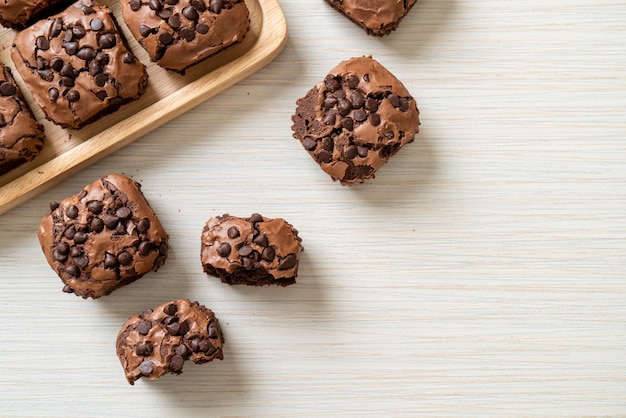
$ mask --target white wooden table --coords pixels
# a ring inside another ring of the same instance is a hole
[[[320,0],[281,0],[291,36],[285,50],[275,61],[251,77],[0,218],[0,393],[0,416],[124,417],[245,416],[575,416],[626,415],[626,5],[622,0],[586,1],[420,0],[393,35],[374,39]],[[171,236],[171,254],[162,269],[100,300],[84,300],[61,292],[61,282],[47,265],[38,245],[36,229],[49,201],[65,198],[100,176],[113,172],[125,173],[142,183],[144,192]],[[291,136],[290,121],[295,101],[342,59],[371,54],[399,77],[418,100],[422,120],[421,133],[366,185],[349,188],[331,182]],[[128,386],[115,353],[115,336],[129,315],[182,296],[203,302],[218,314],[226,336],[225,361],[198,366],[186,363],[183,374]],[[245,217],[253,212],[286,218],[299,229],[305,247],[297,284],[287,288],[230,287],[204,274],[199,261],[200,231],[207,218],[227,212]]]

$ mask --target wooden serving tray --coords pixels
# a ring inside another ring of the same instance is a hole
[[[44,125],[46,140],[41,154],[32,161],[23,165],[0,177],[0,214],[10,210],[82,169],[128,144],[154,129],[249,76],[273,60],[284,48],[287,38],[286,21],[277,0],[245,0],[250,12],[250,29],[242,43],[229,48],[188,69],[184,75],[165,70],[150,61],[145,51],[133,37],[123,20],[118,0],[100,0],[110,7],[133,52],[146,65],[149,76],[148,89],[139,100],[125,105],[115,112],[79,130],[63,129],[46,120],[42,111],[34,102],[14,67],[10,57],[10,49],[16,31],[4,28],[0,29],[0,60],[11,68],[15,78],[37,119]]]

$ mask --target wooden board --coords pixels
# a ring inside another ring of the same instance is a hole
[[[275,58],[285,46],[287,37],[286,21],[277,0],[245,0],[250,12],[251,27],[243,42],[224,51],[187,70],[184,76],[163,69],[150,61],[145,51],[134,38],[123,22],[118,1],[111,0],[101,2],[109,5],[133,51],[148,67],[149,85],[147,92],[138,100],[124,106],[116,112],[80,130],[63,129],[46,120],[41,109],[37,107],[21,80],[11,61],[9,49],[16,31],[4,29],[0,32],[0,60],[11,67],[18,83],[37,118],[45,126],[46,142],[41,154],[34,160],[0,177],[0,214],[22,203],[85,167],[130,143],[145,134],[240,81],[264,66]]]

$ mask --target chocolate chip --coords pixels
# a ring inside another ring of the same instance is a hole
[[[399,105],[400,109],[402,112],[406,112],[409,108],[409,102],[406,98],[402,97],[401,99],[400,97]]]
[[[380,124],[381,120],[380,115],[376,113],[372,113],[369,117],[369,121],[372,126],[377,126]]]
[[[95,50],[92,48],[87,46],[82,48],[78,51],[76,55],[77,57],[86,61],[93,60],[91,59],[95,58],[96,54]]]
[[[142,4],[141,5],[141,0],[131,0],[129,4],[131,10],[133,11],[137,11],[141,8]]]
[[[327,151],[332,151],[334,147],[334,141],[331,137],[327,136],[322,139],[322,148]]]
[[[167,22],[169,26],[175,29],[179,28],[181,25],[181,20],[180,15],[176,14],[175,14],[171,16],[170,16]]]
[[[350,99],[352,103],[352,106],[356,109],[363,107],[365,103],[365,100],[362,95],[358,92],[353,92],[351,95]]]
[[[42,70],[47,68],[48,67],[48,63],[45,59],[41,57],[37,57],[36,60],[36,67],[38,70]]]
[[[139,253],[143,256],[144,256],[148,255],[152,247],[152,246],[149,241],[144,241],[139,244],[138,249]]]
[[[61,71],[64,65],[64,64],[63,60],[59,57],[54,56],[50,61],[50,65],[53,70],[59,72]]]
[[[201,34],[205,34],[208,33],[209,28],[206,24],[202,23],[198,23],[195,28],[197,32]]]
[[[117,261],[118,261],[120,265],[126,266],[131,264],[133,260],[132,256],[129,252],[125,251],[121,251],[117,256]]]
[[[154,365],[152,361],[148,360],[145,360],[140,364],[139,369],[140,373],[144,376],[148,376],[152,373],[154,369]]]
[[[207,330],[209,338],[216,338],[218,337],[218,333],[217,328],[213,323],[209,323],[207,327]]]
[[[231,245],[225,242],[218,247],[217,252],[221,257],[227,257],[231,252]]]
[[[362,75],[364,76],[362,77],[365,82],[369,82],[370,80],[369,74],[365,73],[367,74]]]
[[[180,336],[187,334],[187,332],[189,332],[190,327],[187,321],[185,321],[181,323],[180,322],[179,335],[182,335]]]
[[[399,97],[397,95],[393,94],[389,94],[387,97],[387,98],[394,108],[398,108],[400,105]]]
[[[143,321],[139,323],[138,326],[137,331],[138,329],[139,334],[143,335],[147,335],[150,331],[152,327],[151,323],[147,321]]]
[[[353,130],[354,126],[354,121],[353,119],[348,117],[342,120],[342,127],[350,131]]]
[[[51,69],[47,69],[43,70],[37,71],[41,79],[45,81],[50,82],[54,80],[54,74]]]
[[[104,223],[101,219],[97,218],[95,218],[90,222],[90,226],[91,230],[97,233],[101,232],[104,228]]]
[[[166,21],[173,15],[173,10],[170,8],[165,8],[155,13],[160,17],[160,18]]]
[[[123,54],[122,59],[123,63],[127,64],[131,64],[135,63],[137,59],[136,58],[131,52],[127,52]]]
[[[190,4],[199,12],[204,12],[206,9],[205,2],[204,4],[203,0],[191,0]]]
[[[56,18],[50,27],[49,36],[50,38],[54,38],[58,36],[59,36],[62,31],[63,27],[63,22],[62,18]]]
[[[179,33],[181,38],[182,38],[189,42],[193,40],[195,37],[195,32],[192,28],[185,27],[181,29]]]
[[[182,356],[178,355],[175,355],[171,358],[170,363],[170,367],[172,371],[177,372],[181,371],[183,367],[184,363],[184,360]]]
[[[188,353],[188,349],[186,345],[182,344],[180,344],[176,347],[175,351],[176,355],[183,356],[184,356]]]
[[[351,103],[347,100],[343,98],[339,98],[337,104],[337,108],[341,116],[345,116],[349,113],[352,108],[352,107]]]
[[[210,3],[210,9],[212,13],[218,14],[220,13],[223,6],[223,4],[222,0],[211,0]]]
[[[322,163],[329,163],[331,160],[332,162],[332,153],[328,151],[324,150],[322,150],[318,153],[317,157],[319,162]]]
[[[107,65],[109,62],[109,58],[108,54],[102,51],[99,51],[96,56],[95,59],[99,64],[103,65]]]
[[[199,345],[200,341],[197,337],[193,339],[189,342],[191,351],[196,352],[199,350]]]
[[[376,112],[378,109],[378,102],[376,99],[369,97],[365,102],[365,107],[368,111],[372,112]]]
[[[67,293],[72,293],[74,292],[72,288],[68,285],[65,285],[62,290],[62,292]]]
[[[75,257],[81,256],[82,252],[81,248],[75,245],[70,248],[70,256]]]
[[[353,116],[356,121],[361,122],[365,121],[367,118],[367,114],[365,111],[361,110],[356,110],[358,111],[355,111]]]
[[[112,268],[114,268],[118,266],[117,258],[113,255],[107,252],[106,251],[104,259],[104,263],[105,267]]]
[[[312,137],[308,136],[306,136],[303,140],[302,144],[306,150],[311,151],[315,150],[317,146],[317,141],[315,141]]]
[[[68,207],[66,211],[66,216],[67,214],[68,218],[73,219],[77,218],[79,213],[77,206],[73,205],[72,205]]]
[[[238,237],[240,236],[240,232],[239,231],[235,226],[231,226],[228,230],[227,233],[229,238],[233,239]]]
[[[103,49],[110,48],[114,47],[116,44],[116,36],[112,33],[106,33],[101,35],[98,39],[98,43],[99,47]]]
[[[132,210],[126,206],[122,206],[116,210],[115,214],[118,218],[122,220],[126,220],[130,218],[132,214]]]
[[[67,255],[69,251],[70,247],[66,242],[61,241],[56,245],[55,250],[59,255]]]
[[[355,89],[357,88],[359,84],[359,78],[353,75],[351,75],[347,77],[347,83],[349,88],[351,89]]]
[[[164,0],[164,3],[168,5],[175,5],[180,1],[178,0]]]
[[[75,244],[82,244],[86,242],[88,238],[88,236],[85,232],[81,231],[77,231],[75,235],[74,236],[74,240]]]
[[[191,6],[189,6],[182,9],[182,13],[187,19],[192,20],[197,20],[199,16],[199,15],[195,8]]]
[[[67,254],[63,254],[59,253],[57,249],[55,249],[52,254],[55,261],[63,262],[67,260],[68,256]]]
[[[75,84],[74,79],[70,77],[61,77],[60,82],[59,80],[59,85],[66,87],[73,87]]]
[[[80,276],[80,269],[75,264],[71,264],[67,266],[66,266],[65,270],[67,274],[76,277]]]
[[[113,229],[117,226],[119,222],[119,218],[117,216],[110,214],[106,214],[104,218],[104,222],[105,226],[109,229]]]
[[[196,351],[204,352],[208,351],[211,346],[212,348],[212,346],[208,340],[204,339],[198,343],[198,350]]]
[[[66,97],[69,102],[77,102],[79,99],[80,101],[80,95],[78,91],[72,89],[67,92]]]
[[[142,356],[146,356],[151,354],[153,350],[153,346],[151,342],[147,341],[148,342],[141,342],[137,343],[136,349],[135,351],[137,355]]]
[[[84,15],[87,15],[95,13],[95,10],[91,7],[86,5],[82,5],[81,8],[82,12],[83,10]]]
[[[89,261],[88,257],[84,255],[80,255],[80,256],[74,258],[73,262],[78,266],[81,268],[85,268],[89,263]]]
[[[150,26],[146,25],[139,25],[139,34],[145,38],[147,38],[152,33],[152,29]]]
[[[263,247],[267,247],[268,245],[268,239],[266,235],[261,233],[253,239],[253,243],[255,243],[255,244]]]
[[[63,40],[64,42],[68,42],[72,41],[74,36],[72,31],[71,29],[67,29],[64,34]]]
[[[166,255],[167,253],[168,247],[166,243],[161,243],[159,246],[159,251],[161,255]]]
[[[346,156],[348,159],[352,159],[356,157],[357,153],[357,149],[355,145],[351,145],[347,147],[345,151]]]
[[[322,119],[322,123],[326,125],[334,125],[336,120],[336,115],[332,112],[327,112]]]
[[[147,218],[142,218],[137,224],[137,230],[138,232],[143,234],[147,233],[150,227],[150,220]]]
[[[333,96],[327,96],[324,102],[324,106],[326,109],[330,109],[334,107],[337,103],[337,99]]]
[[[16,91],[16,87],[11,83],[7,81],[0,83],[0,94],[3,96],[12,96]]]
[[[173,323],[178,322],[178,318],[176,316],[172,315],[168,315],[163,320],[163,322],[165,325],[169,325]]]
[[[35,43],[37,48],[41,50],[47,50],[50,48],[50,44],[47,38],[43,36],[39,36],[38,38],[37,36]]]
[[[253,250],[249,245],[243,245],[243,246],[239,248],[238,253],[240,256],[245,257],[250,256],[248,255],[252,254]]]
[[[86,30],[84,27],[77,25],[76,26],[72,26],[71,30],[73,35],[74,39],[79,39],[83,38],[86,34]]]
[[[364,158],[367,156],[368,152],[369,151],[367,147],[361,146],[357,146],[357,151],[359,156],[363,158]]]
[[[389,131],[385,133],[385,137],[388,139],[393,139],[395,135],[393,131]]]
[[[50,100],[53,102],[54,102],[58,99],[59,95],[59,91],[57,88],[53,87],[51,87],[48,91],[48,95]]]
[[[108,80],[108,78],[105,74],[101,73],[100,74],[96,74],[94,77],[94,81],[97,86],[100,87],[104,87],[106,84]]]
[[[49,207],[51,212],[55,211],[59,206],[59,203],[55,201],[51,201],[50,203],[49,201]]]
[[[281,261],[278,266],[278,270],[286,270],[292,268],[296,265],[296,260],[297,262],[295,255],[291,254],[290,254]]]
[[[71,41],[73,42],[67,42],[62,45],[68,55],[74,55],[77,53],[79,46],[78,42]]]
[[[169,315],[175,315],[178,311],[178,307],[176,303],[170,303],[163,309],[164,313],[168,314]]]
[[[341,83],[335,78],[331,75],[327,75],[324,81],[325,85],[328,90],[333,91],[337,90],[341,87]]]
[[[173,42],[173,38],[171,34],[169,32],[163,31],[159,33],[158,38],[159,42],[163,45],[169,45]]]
[[[273,247],[266,247],[263,251],[261,255],[263,260],[268,261],[272,261],[275,257],[275,251]]]
[[[69,240],[72,240],[76,232],[76,229],[74,225],[69,226],[64,232],[64,237]]]
[[[249,222],[253,223],[253,224],[264,221],[263,216],[258,213],[253,213],[255,214],[252,214],[249,220]]]
[[[180,328],[180,324],[177,322],[172,322],[166,326],[168,333],[174,336],[178,335]]]
[[[157,0],[150,0],[148,4],[150,9],[157,11],[161,9],[162,8],[162,4]]]

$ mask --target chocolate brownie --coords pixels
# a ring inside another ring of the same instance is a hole
[[[33,160],[41,151],[45,137],[42,125],[37,122],[28,106],[25,102],[13,78],[9,68],[0,63],[0,176],[26,162]]]
[[[88,0],[83,0],[75,3],[61,13],[37,22],[16,35],[11,52],[12,60],[38,105],[43,109],[48,119],[64,127],[77,129],[115,110],[125,103],[138,98],[145,91],[148,77],[145,67],[126,46],[108,8]]]
[[[123,17],[134,36],[146,49],[151,59],[164,68],[182,73],[188,67],[242,40],[249,29],[249,12],[243,0],[120,0]]]
[[[370,0],[366,1],[360,0],[325,0],[329,3],[336,9],[360,26],[366,30],[369,35],[380,36],[386,35],[396,29],[402,19],[409,11],[418,0]]]
[[[4,26],[19,29],[23,29],[31,21],[41,14],[53,7],[63,2],[67,2],[67,0],[5,0],[0,3],[0,23]]]
[[[370,57],[359,57],[344,61],[330,71],[323,81],[314,86],[305,96],[297,101],[297,109],[292,119],[294,136],[332,179],[340,181],[342,185],[350,185],[374,177],[376,171],[406,144],[412,142],[419,129],[419,113],[415,100],[400,81],[382,65]]]
[[[168,249],[168,236],[142,193],[140,184],[122,175],[112,174],[99,179],[75,195],[58,202],[51,202],[49,213],[42,218],[38,233],[40,243],[48,263],[57,273],[65,285],[62,291],[86,298],[98,298],[138,279],[148,272],[157,270],[165,261]]]
[[[254,213],[250,218],[240,218],[226,214],[208,220],[202,232],[201,241],[201,260],[206,273],[220,278],[225,283],[258,286],[274,284],[282,286],[294,284],[298,268],[300,253],[303,249],[297,230],[282,218],[270,219]]]
[[[163,304],[153,309],[149,309],[128,319],[119,332],[116,343],[116,350],[128,382],[132,385],[143,376],[153,381],[168,373],[179,375],[186,360],[190,360],[197,364],[202,364],[217,359],[223,360],[222,348],[224,340],[218,321],[213,312],[197,302],[181,299]]]

